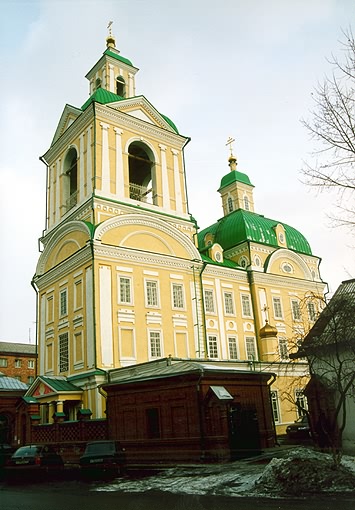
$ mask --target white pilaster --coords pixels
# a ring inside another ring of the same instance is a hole
[[[56,162],[56,178],[55,176],[56,184],[56,189],[55,208],[55,222],[58,223],[60,219],[60,179],[61,163],[61,159],[59,158]]]
[[[162,188],[163,208],[167,210],[171,209],[170,202],[169,188],[168,179],[168,175],[166,157],[166,151],[167,147],[161,144],[159,144],[160,149],[161,153],[161,168]]]
[[[86,195],[88,196],[92,193],[93,189],[93,183],[92,178],[93,180],[92,169],[92,155],[91,140],[92,126],[89,126],[87,130],[87,147],[86,156],[87,162],[86,160],[87,178],[87,186]]]
[[[40,307],[40,311],[39,315],[40,321],[39,327],[40,337],[38,357],[39,361],[39,374],[45,374],[45,357],[47,353],[46,350],[45,330],[46,314],[46,296],[45,294],[41,296]]]
[[[178,157],[178,151],[171,149],[173,156],[174,179],[175,190],[176,210],[177,212],[182,213],[183,211],[182,197],[181,188],[180,173]]]
[[[50,227],[54,224],[55,220],[55,193],[56,171],[56,167],[57,166],[53,165],[48,170],[49,174],[48,178],[49,184],[49,191],[48,189],[49,195],[48,214],[48,218],[49,226]]]
[[[100,331],[101,353],[102,364],[106,367],[113,367],[113,347],[112,318],[112,300],[111,277],[111,268],[108,266],[100,266],[99,271],[99,276],[100,288],[99,292],[100,298]]]
[[[102,160],[101,164],[102,168],[101,187],[101,190],[104,195],[110,195],[110,169],[109,152],[108,133],[109,125],[101,122],[100,124],[102,131]]]
[[[86,286],[85,284],[86,292],[85,298],[86,308],[86,312],[85,316],[86,324],[86,358],[87,368],[91,368],[95,366],[95,351],[94,328],[94,309],[93,296],[92,273],[92,268],[90,267],[86,269]]]
[[[109,64],[109,90],[114,93],[116,93],[115,86],[114,68],[115,67],[111,64]]]
[[[116,180],[115,184],[116,188],[116,194],[117,198],[124,198],[124,173],[123,169],[122,146],[122,141],[121,136],[123,131],[118,128],[114,128],[115,134],[115,140],[116,162]]]
[[[219,327],[219,336],[220,346],[219,355],[220,359],[228,359],[226,341],[225,326],[223,316],[224,318],[224,309],[223,296],[220,283],[220,280],[216,278],[215,280],[217,311]]]
[[[78,202],[80,202],[84,199],[85,195],[84,184],[84,151],[85,135],[83,132],[80,136],[79,141],[79,152],[80,150],[79,159],[79,193]]]
[[[127,97],[134,97],[135,95],[135,90],[134,75],[131,73],[129,73],[128,76],[129,83],[128,84],[129,96]]]

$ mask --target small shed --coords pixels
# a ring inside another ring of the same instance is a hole
[[[270,400],[269,385],[274,378],[273,374],[254,370],[252,365],[245,363],[165,358],[159,360],[110,371],[108,383],[102,385],[101,390],[107,397],[107,416],[109,437],[120,441],[126,450],[128,463],[223,462],[260,453],[264,449],[275,445],[275,433]]]
[[[6,376],[0,372],[0,443],[7,443],[12,444],[16,442],[16,427],[17,405],[21,398],[26,392],[28,388],[27,384],[24,383],[15,378]]]

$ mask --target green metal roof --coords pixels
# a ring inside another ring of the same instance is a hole
[[[287,248],[296,252],[313,255],[309,244],[305,237],[298,231],[292,227],[284,223],[274,220],[266,218],[261,215],[248,211],[239,208],[221,219],[216,223],[202,230],[198,235],[199,250],[205,248],[204,241],[205,234],[211,233],[214,237],[214,242],[220,244],[224,250],[230,249],[245,241],[251,241],[280,248],[274,228],[279,224],[283,225],[285,232]]]
[[[123,99],[125,99],[124,98],[118,95],[103,88],[98,88],[89,98],[83,105],[81,108],[83,111],[93,102],[97,102],[103,104],[105,104],[119,101]]]
[[[80,388],[69,382],[64,378],[58,377],[57,377],[40,376],[40,378],[43,382],[49,386],[55,391],[61,392],[62,391],[73,391],[75,392],[82,391],[81,388]]]
[[[250,181],[249,177],[247,175],[236,170],[232,170],[221,179],[220,187],[219,190],[220,190],[235,182],[240,182],[254,187]]]
[[[215,261],[206,255],[202,253],[201,252],[201,257],[203,261],[209,263],[207,264],[212,264],[225,267],[234,268],[245,269],[238,266],[238,264],[233,261],[228,259],[224,259],[223,262],[219,262]]]
[[[176,126],[170,118],[162,114],[160,114],[166,121],[174,130],[178,135],[179,133],[179,132]]]
[[[131,61],[124,57],[114,52],[113,53],[110,49],[106,49],[108,50],[105,50],[104,54],[112,57],[113,58],[131,66],[134,67]]]

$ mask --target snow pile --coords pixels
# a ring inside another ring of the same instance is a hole
[[[338,469],[335,470],[331,455],[314,451],[306,448],[295,448],[289,452],[287,456],[283,458],[273,458],[265,468],[259,479],[255,482],[254,493],[261,495],[286,496],[297,496],[327,492],[346,492],[355,490],[355,469],[354,462],[348,459],[344,459]]]

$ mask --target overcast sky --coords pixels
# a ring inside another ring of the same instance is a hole
[[[226,142],[229,136],[235,137],[234,151],[238,158],[238,169],[248,174],[254,186],[255,211],[267,217],[284,222],[300,230],[309,241],[314,254],[321,257],[321,274],[333,293],[342,280],[355,277],[354,258],[355,241],[350,231],[331,228],[327,215],[335,209],[336,195],[324,193],[319,196],[302,183],[301,168],[316,147],[299,120],[308,118],[312,103],[311,94],[314,88],[333,69],[327,60],[333,53],[341,56],[342,30],[354,26],[355,0],[143,0],[0,0],[0,57],[2,76],[0,83],[1,113],[0,117],[1,227],[0,341],[35,342],[35,293],[30,284],[38,258],[38,240],[45,226],[45,167],[38,159],[49,147],[65,103],[81,107],[87,98],[89,89],[85,75],[105,50],[108,22],[112,19],[117,48],[141,70],[136,77],[137,93],[145,96],[159,111],[173,119],[181,134],[192,137],[185,151],[189,209],[202,229],[222,216],[221,198],[217,192],[221,179],[228,171],[227,161],[229,154]]]

